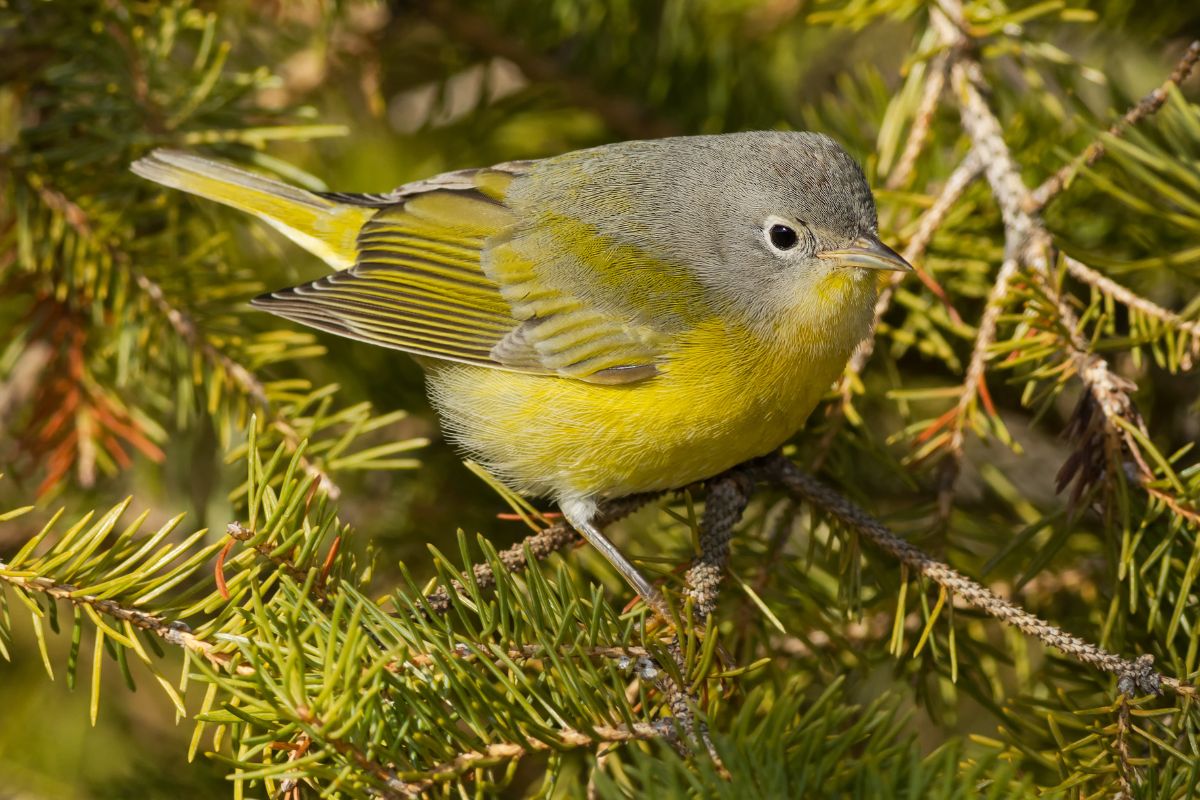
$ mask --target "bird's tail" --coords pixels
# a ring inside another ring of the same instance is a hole
[[[375,209],[338,202],[308,191],[243,170],[224,163],[175,150],[158,149],[131,165],[132,171],[146,179],[218,202],[257,216],[282,232],[295,242],[324,260],[336,269],[345,269],[354,265],[357,251],[356,239],[363,225],[375,213]]]

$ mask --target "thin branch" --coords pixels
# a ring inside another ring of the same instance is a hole
[[[1011,280],[1019,270],[1019,262],[1014,255],[1009,255],[1003,262],[988,296],[965,375],[962,391],[957,408],[958,416],[965,417],[968,406],[979,392],[984,376],[989,349],[995,341],[999,317],[1003,309]],[[956,426],[951,438],[951,451],[961,454],[963,425]]]
[[[198,351],[208,363],[223,371],[252,402],[269,416],[271,426],[280,433],[289,451],[294,453],[299,446],[302,438],[289,421],[280,414],[269,399],[265,387],[252,372],[213,345],[190,315],[175,307],[166,297],[161,287],[132,265],[126,253],[115,249],[94,235],[84,211],[61,193],[47,186],[39,184],[34,187],[45,204],[63,217],[80,236],[105,250],[113,260],[129,272],[138,287],[144,292],[158,312],[163,315],[174,332],[190,347]],[[300,464],[305,473],[316,480],[321,490],[332,499],[340,497],[341,489],[326,472],[306,457],[301,456]]]
[[[595,725],[589,734],[569,728],[558,729],[556,741],[550,742],[531,738],[522,744],[507,742],[490,744],[480,750],[461,753],[452,760],[438,765],[425,772],[428,777],[405,782],[401,797],[418,797],[438,783],[464,775],[487,762],[503,759],[511,761],[519,760],[530,753],[556,750],[588,748],[604,745],[661,739],[670,740],[676,735],[668,719],[658,723],[635,723],[631,726],[623,725]],[[399,788],[394,784],[389,782],[389,788]]]
[[[1165,688],[1182,695],[1196,696],[1196,688],[1178,679],[1161,675],[1153,669],[1153,656],[1144,655],[1133,661],[1109,652],[1079,637],[1067,633],[1010,602],[900,538],[880,522],[842,495],[804,472],[792,461],[777,453],[743,463],[725,474],[744,480],[760,481],[781,487],[795,499],[811,503],[919,575],[946,589],[951,595],[1081,662],[1115,674],[1120,678],[1119,687],[1123,693],[1156,693]],[[619,500],[606,505],[606,513],[618,516],[628,513],[646,500],[648,496],[641,496],[628,508]]]
[[[270,426],[280,434],[289,451],[293,453],[299,448],[302,438],[292,425],[275,407],[268,397],[265,386],[253,373],[213,345],[189,315],[172,305],[166,298],[160,286],[139,271],[127,265],[134,280],[168,322],[177,335],[190,347],[198,351],[204,359],[228,375],[236,386],[258,407],[268,415]],[[303,454],[299,463],[306,474],[315,479],[319,489],[332,500],[337,500],[342,491],[328,473]]]
[[[915,165],[927,142],[933,119],[943,92],[949,65],[949,52],[942,52],[927,67],[927,73],[910,131],[903,152],[889,175],[885,185],[887,189],[895,190],[905,186],[911,177]]]
[[[79,594],[78,588],[69,584],[55,582],[48,578],[4,574],[8,567],[4,562],[0,562],[0,579],[17,588],[36,592],[58,600],[64,600],[76,606],[89,606],[96,611],[120,621],[127,622],[162,639],[168,643],[203,657],[216,667],[228,669],[234,659],[231,653],[217,650],[217,646],[194,635],[189,626],[180,621],[168,622],[156,615],[124,606],[112,600],[99,598],[88,594]],[[252,674],[254,669],[244,664],[239,664],[234,670],[239,674]]]
[[[520,542],[498,553],[499,560],[510,573],[520,573],[529,566],[526,556],[526,548],[539,561],[564,548],[581,540],[580,536],[564,519],[543,530],[528,536]],[[610,501],[600,507],[596,523],[600,527],[610,524],[632,513],[664,492],[628,496]],[[461,581],[455,581],[451,587],[439,587],[426,598],[433,611],[440,614],[448,612],[451,608],[449,591],[459,594],[466,592]],[[491,588],[496,583],[491,564],[479,563],[471,567],[475,583],[481,588]]]
[[[1071,275],[1082,282],[1094,287],[1102,293],[1148,317],[1152,317],[1185,334],[1190,338],[1191,344],[1180,365],[1185,369],[1190,369],[1193,363],[1192,359],[1200,354],[1200,321],[1186,320],[1178,314],[1160,306],[1124,286],[1119,284],[1071,256],[1063,254],[1062,259]]]
[[[1015,254],[1019,266],[1028,266],[1046,287],[1060,308],[1064,324],[1078,339],[1078,321],[1049,278],[1053,240],[1040,218],[1029,210],[1041,207],[1030,199],[1031,195],[1003,138],[1002,127],[984,97],[987,86],[978,60],[965,54],[951,65],[951,84],[959,103],[962,125],[986,164],[986,175],[1004,222],[1007,254]],[[1137,411],[1129,396],[1129,387],[1121,385],[1103,358],[1091,352],[1085,341],[1076,341],[1074,358],[1088,361],[1077,363],[1077,374],[1105,412],[1105,419],[1130,446],[1130,452],[1140,459],[1140,452],[1130,436],[1113,421],[1117,415],[1131,422]],[[961,28],[962,8],[960,0],[940,0],[931,17],[946,46],[963,49],[966,40]],[[1199,44],[1192,47],[1171,78],[1184,78],[1200,58]],[[1140,484],[1150,493],[1174,508],[1182,507],[1178,500],[1159,490],[1145,486],[1151,474],[1147,471]],[[996,281],[1005,277],[1003,268]]]
[[[1037,225],[1030,214],[1024,210],[1024,199],[1029,193],[1021,178],[1020,170],[1003,138],[1003,128],[991,110],[983,94],[985,85],[981,66],[977,61],[963,57],[951,66],[951,81],[954,92],[959,101],[961,123],[985,165],[985,174],[1001,212],[1007,234],[1013,242],[1023,243]]]
[[[1131,127],[1157,112],[1167,102],[1170,87],[1180,85],[1189,76],[1200,60],[1200,41],[1193,41],[1166,81],[1144,97],[1108,128],[1107,133],[1114,137],[1120,137]],[[1079,155],[1048,178],[1031,193],[1025,203],[1025,210],[1031,213],[1038,213],[1062,193],[1079,169],[1092,166],[1105,156],[1107,149],[1103,139],[1095,139]]]
[[[635,659],[649,657],[649,652],[646,648],[638,646],[594,646],[592,647],[566,647],[555,649],[554,654],[560,657],[577,658]],[[389,663],[386,668],[392,672],[398,672],[406,667],[416,667],[437,666],[438,660],[430,653],[416,653]],[[543,658],[549,654],[546,647],[534,644],[508,648],[505,652],[507,658],[514,660],[529,660]],[[479,644],[472,647],[464,643],[459,643],[448,653],[457,659],[468,660],[475,658],[479,651],[487,652],[488,646]]]
[[[898,537],[885,526],[839,493],[801,471],[795,464],[780,455],[759,463],[758,468],[765,479],[779,484],[794,496],[819,507],[839,522],[906,566],[915,574],[927,578],[956,597],[1081,662],[1118,675],[1122,692],[1158,693],[1163,687],[1182,695],[1195,696],[1196,688],[1175,678],[1161,676],[1153,668],[1153,657],[1145,654],[1134,661],[1123,658],[1062,630],[1027,612]]]
[[[1106,360],[1092,352],[1088,342],[1079,331],[1079,319],[1047,276],[1038,276],[1039,284],[1055,304],[1057,313],[1067,333],[1066,348],[1074,371],[1086,388],[1095,408],[1099,410],[1104,422],[1104,440],[1109,464],[1117,464],[1121,451],[1128,454],[1134,469],[1133,480],[1148,494],[1163,502],[1171,511],[1200,526],[1200,510],[1187,504],[1169,493],[1152,485],[1158,479],[1142,453],[1140,443],[1117,419],[1135,426],[1148,437],[1144,422],[1131,396],[1136,384],[1112,372]],[[1087,409],[1082,404],[1076,414],[1085,417],[1073,423],[1075,438],[1079,441],[1077,453],[1086,450],[1088,432]],[[1059,477],[1060,487],[1083,467],[1078,457],[1073,457],[1064,465]]]

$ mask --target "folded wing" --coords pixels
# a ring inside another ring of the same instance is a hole
[[[260,296],[252,302],[258,307],[308,326],[415,355],[501,369],[559,376],[614,385],[645,379],[655,374],[658,353],[652,333],[602,312],[566,288],[539,281],[535,266],[509,257],[495,267],[486,253],[512,236],[519,222],[503,200],[507,186],[525,167],[516,163],[485,170],[462,171],[411,184],[384,195],[323,194],[329,201],[375,210],[358,233],[354,266],[309,283]]]

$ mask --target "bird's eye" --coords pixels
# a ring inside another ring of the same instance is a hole
[[[768,238],[772,246],[781,251],[789,250],[796,246],[799,240],[799,237],[795,229],[783,224],[773,224],[767,231]]]

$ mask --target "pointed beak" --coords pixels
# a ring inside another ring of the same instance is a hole
[[[839,266],[850,266],[868,269],[907,272],[914,271],[912,266],[899,254],[891,248],[871,236],[861,236],[845,248],[818,252],[818,257],[837,261]]]

